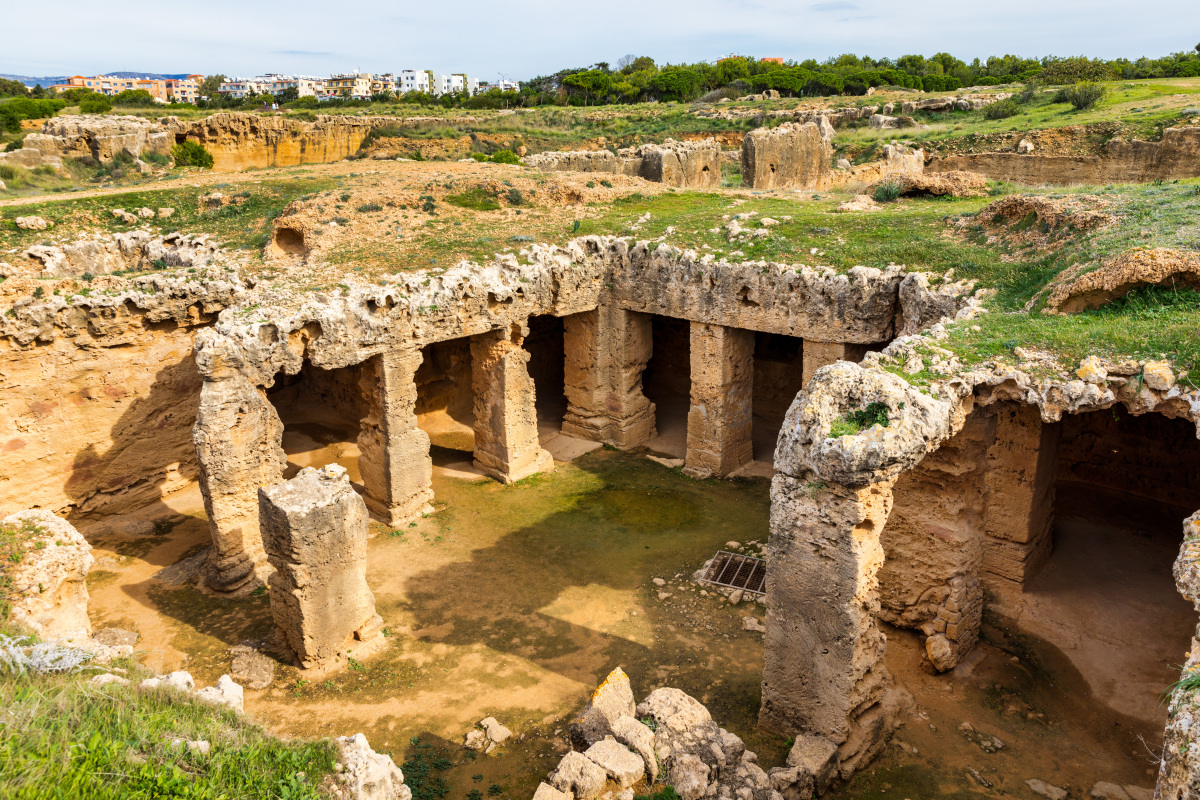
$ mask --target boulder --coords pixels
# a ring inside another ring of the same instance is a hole
[[[568,792],[563,792],[544,782],[540,782],[533,796],[533,800],[573,800],[573,795]]]
[[[142,680],[139,684],[140,689],[153,690],[161,688],[167,688],[183,692],[193,692],[195,687],[194,678],[186,671],[175,671],[166,676],[158,676]]]
[[[1030,141],[1023,139],[1018,144],[1016,150],[1018,154],[1028,154],[1033,152],[1035,146]]]
[[[27,627],[43,639],[56,640],[65,637],[89,637],[92,630],[88,615],[88,593],[85,579],[94,561],[89,544],[72,525],[46,510],[27,510],[5,517],[0,523],[23,543],[21,560],[8,566],[13,621]]]
[[[669,772],[669,781],[682,800],[697,800],[706,794],[709,783],[710,771],[708,766],[697,756],[690,754],[685,754],[672,760]]]
[[[612,738],[607,738],[590,746],[584,755],[603,769],[608,776],[623,788],[627,788],[642,780],[646,773],[644,759]]]
[[[338,780],[354,800],[411,800],[412,794],[411,789],[405,785],[403,775],[390,756],[373,751],[364,735],[359,733],[352,735],[334,739],[339,751],[338,759],[341,769]]]
[[[45,230],[54,224],[39,216],[18,216],[14,221],[18,228],[25,230]]]
[[[216,705],[223,705],[241,712],[244,707],[244,695],[243,688],[239,685],[228,675],[224,675],[219,678],[218,683],[214,686],[207,687],[196,692],[197,699]]]
[[[607,773],[601,767],[581,753],[571,751],[566,754],[548,778],[549,784],[560,791],[570,793],[578,800],[591,800],[599,795],[603,789],[607,780]]]
[[[654,738],[654,732],[647,726],[631,716],[622,716],[612,726],[614,739],[640,755],[645,765],[645,770],[652,782],[658,779],[658,762],[653,750]]]
[[[1039,779],[1029,779],[1024,782],[1034,793],[1051,800],[1065,800],[1068,796],[1068,792],[1062,788],[1051,785]]]
[[[613,733],[613,725],[621,716],[633,716],[635,712],[634,698],[628,677],[619,666],[611,672],[594,692],[589,702],[580,713],[568,724],[568,734],[573,747],[582,751]]]

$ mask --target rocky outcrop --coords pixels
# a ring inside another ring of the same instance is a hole
[[[221,112],[196,121],[176,122],[172,125],[174,141],[194,141],[205,147],[213,155],[215,172],[233,172],[254,168],[278,167],[339,161],[357,152],[373,127],[394,122],[392,118],[339,115],[318,115],[314,122],[303,122],[280,116],[266,116],[235,112]]]
[[[964,197],[982,195],[986,187],[986,180],[984,176],[969,172],[953,171],[936,174],[914,173],[904,173],[886,178],[868,189],[871,193],[884,181],[898,184],[900,196],[941,196]]]
[[[876,161],[850,166],[832,171],[831,187],[836,189],[845,186],[861,186],[874,183],[891,178],[923,174],[925,155],[922,149],[913,149],[902,144],[886,144],[882,149],[882,158]],[[871,210],[869,206],[865,208],[859,207],[842,208],[838,210]]]
[[[1181,683],[1171,690],[1167,711],[1167,721],[1155,795],[1155,800],[1193,800],[1200,797],[1200,697],[1197,693],[1197,679],[1200,674],[1200,627],[1193,638],[1189,658],[1182,668]],[[1173,570],[1176,586],[1181,595],[1200,611],[1200,511],[1184,521],[1184,536],[1179,555],[1174,563]]]
[[[5,517],[0,524],[14,540],[12,550],[18,559],[5,567],[12,587],[7,590],[13,621],[28,628],[42,639],[57,639],[68,635],[90,637],[92,630],[88,615],[87,573],[94,561],[89,543],[70,524],[48,511],[28,510]]]
[[[178,118],[170,117],[155,121],[133,116],[66,115],[53,117],[45,122],[40,133],[29,134],[24,137],[24,148],[36,150],[44,160],[90,157],[102,163],[110,163],[115,156],[122,152],[139,159],[150,154],[171,158],[171,148],[175,143],[174,129],[178,124]]]
[[[78,277],[89,274],[94,276],[129,270],[141,270],[200,267],[205,266],[218,255],[219,249],[207,234],[185,235],[178,233],[155,235],[146,230],[107,235],[98,233],[61,246],[36,244],[24,251],[7,277],[26,275],[41,277]]]
[[[338,737],[334,742],[338,749],[339,773],[337,777],[339,795],[351,800],[412,800],[412,790],[405,785],[403,775],[390,756],[374,752],[364,734],[358,733],[351,736]]]
[[[546,152],[526,157],[522,163],[532,168],[544,170],[610,173],[644,178],[649,181],[685,188],[712,188],[720,185],[720,145],[713,139],[683,143],[668,138],[663,144],[647,144],[637,147],[623,148],[614,153],[608,150],[586,151]]]
[[[0,318],[0,345],[5,361],[5,383],[0,395],[0,445],[6,454],[0,465],[0,509],[9,513],[32,505],[72,516],[130,513],[185,485],[196,476],[195,451],[189,434],[197,409],[200,378],[192,357],[194,329],[208,325],[246,286],[223,264],[199,269],[194,273],[157,273],[133,279],[97,278],[85,293],[81,284],[70,283],[66,293],[17,299]],[[26,293],[45,282],[11,277],[3,283],[6,290],[28,286]]]
[[[333,463],[320,469],[304,468],[292,480],[259,489],[262,537],[267,556],[274,571],[269,580],[272,615],[280,632],[304,668],[327,666],[344,657],[353,642],[366,642],[378,636],[383,622],[375,611],[374,597],[366,583],[367,508],[361,497],[353,490],[345,469]]]
[[[1134,289],[1145,286],[1157,286],[1173,288],[1200,288],[1200,254],[1165,248],[1137,248],[1106,260],[1093,271],[1056,281],[1050,288],[1044,313],[1074,314],[1087,309],[1097,308],[1122,297]]]
[[[1055,185],[1102,184],[1113,182],[1144,182],[1185,179],[1200,176],[1200,127],[1166,128],[1160,141],[1125,141],[1114,139],[1107,142],[1100,155],[1062,156],[1009,152],[954,155],[935,159],[926,166],[929,172],[971,171],[993,179],[1034,185],[1051,184]]]
[[[820,190],[828,188],[831,182],[832,148],[814,123],[790,123],[774,128],[760,128],[747,134],[743,140],[741,162],[744,186],[757,189],[787,189]]]

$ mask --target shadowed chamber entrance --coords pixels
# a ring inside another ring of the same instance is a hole
[[[690,405],[691,387],[690,345],[691,325],[689,321],[654,315],[652,319],[652,355],[643,374],[642,382],[644,395],[656,406],[656,424],[658,435],[647,444],[650,449],[679,458],[685,457],[687,445],[687,418]]]
[[[351,481],[360,489],[362,482],[358,466],[360,422],[366,411],[360,383],[360,369],[359,365],[329,370],[319,368],[306,361],[300,371],[294,375],[279,374],[267,395],[284,425],[283,446],[288,462],[283,476],[290,479],[303,467],[318,467],[338,462],[348,470]]]
[[[431,344],[422,349],[423,360],[416,372],[415,380],[417,391],[416,411],[419,428],[429,436],[431,444],[431,455],[436,465],[443,466],[451,462],[470,461],[474,446],[474,416],[470,340],[465,337]]]
[[[754,348],[753,407],[752,437],[753,441],[753,460],[773,464],[775,446],[786,414],[792,402],[803,386],[803,343],[801,338],[778,334],[756,332]]]
[[[565,390],[565,361],[564,322],[559,316],[534,316],[529,319],[529,333],[522,345],[530,355],[528,370],[535,387],[535,400],[539,431],[555,433],[560,432],[567,405]]]
[[[1064,417],[1061,427],[1052,527],[1053,549],[1043,568],[1026,581],[1023,593],[1015,602],[1019,626],[1063,648],[1098,697],[1117,711],[1152,723],[1158,739],[1167,710],[1158,697],[1179,675],[1173,666],[1182,663],[1196,625],[1196,613],[1176,590],[1171,568],[1181,545],[1183,520],[1200,507],[1200,447],[1193,424],[1155,414],[1131,416],[1122,408]]]

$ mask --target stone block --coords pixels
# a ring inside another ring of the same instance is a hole
[[[344,468],[331,464],[319,470],[307,467],[289,481],[259,489],[261,528],[268,558],[275,571],[269,582],[272,614],[280,631],[304,668],[331,664],[344,654],[354,640],[371,638],[382,625],[365,578],[368,523],[366,504],[351,486]]]

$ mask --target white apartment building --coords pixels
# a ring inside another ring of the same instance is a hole
[[[482,82],[478,83],[476,91],[472,93],[486,92],[495,89],[502,91],[519,91],[519,84],[517,81],[505,80],[501,80],[494,82]]]
[[[254,78],[250,79],[238,77],[219,85],[218,93],[240,99],[254,95],[268,93],[269,79],[263,78]]]
[[[399,86],[398,90],[401,94],[413,91],[430,92],[430,77],[432,73],[426,70],[409,70],[402,70],[399,74],[398,82]]]

